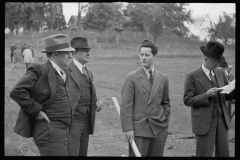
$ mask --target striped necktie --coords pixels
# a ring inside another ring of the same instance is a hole
[[[152,70],[150,70],[149,73],[150,74],[149,79],[150,83],[153,85],[154,78],[153,77]]]
[[[65,84],[66,79],[66,75],[63,70],[60,69],[61,76]]]

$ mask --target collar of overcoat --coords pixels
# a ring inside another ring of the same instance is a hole
[[[148,78],[146,73],[142,67],[138,70],[136,77],[137,75],[137,78],[147,91],[150,94],[147,105],[148,104],[150,103],[157,92],[158,89],[161,82],[161,78],[162,79],[159,72],[155,69],[155,71],[153,84],[152,86]]]

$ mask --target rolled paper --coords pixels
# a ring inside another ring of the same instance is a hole
[[[141,155],[138,149],[134,140],[132,139],[130,139],[130,143],[136,157],[141,157]],[[120,106],[118,102],[116,97],[112,97],[112,102],[113,100],[114,106],[115,106],[117,111],[120,117]]]

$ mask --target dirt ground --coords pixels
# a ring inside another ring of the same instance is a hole
[[[120,120],[116,110],[111,100],[111,97],[116,97],[121,105],[121,99],[120,95],[122,86],[127,73],[140,67],[137,59],[107,59],[109,60],[101,59],[92,59],[87,66],[93,73],[98,99],[103,101],[103,109],[96,114],[95,132],[90,137],[88,156],[114,156],[128,156],[128,144],[124,137],[122,132]],[[201,58],[158,58],[154,67],[161,72],[166,74],[169,80],[169,89],[171,107],[171,111],[169,129],[169,135],[165,147],[164,156],[169,157],[188,157],[195,156],[195,151],[196,145],[194,137],[191,130],[190,108],[185,106],[183,103],[183,88],[185,77],[188,72],[201,66],[202,60]],[[22,151],[20,155],[33,155],[38,156],[39,154],[31,139],[27,139],[21,138],[24,139],[25,143],[17,147]],[[12,84],[16,84],[18,79],[24,74],[25,70],[24,64],[18,69],[13,68],[12,75],[16,74],[18,76],[13,80]],[[234,138],[235,136],[235,118],[234,118],[229,131],[229,139]],[[233,141],[229,141],[230,156],[234,158],[235,152],[235,140]],[[233,68],[235,68],[235,60],[230,58],[229,63],[233,64]],[[5,143],[11,143],[12,139],[5,139]],[[12,105],[16,105],[12,100],[8,100]],[[5,77],[10,76],[5,73]],[[13,127],[9,129],[13,131]],[[20,109],[17,105],[17,109]]]

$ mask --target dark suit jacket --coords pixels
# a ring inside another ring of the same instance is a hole
[[[15,133],[28,138],[32,137],[33,128],[35,120],[35,118],[43,108],[48,107],[53,101],[55,97],[56,91],[56,83],[55,70],[52,65],[50,61],[45,62],[47,63],[41,64],[34,64],[30,66],[27,70],[25,74],[19,81],[10,93],[10,97],[15,101],[16,101],[21,108],[19,112],[14,131]]]
[[[210,127],[212,117],[213,105],[213,98],[211,97],[208,98],[206,94],[207,91],[212,88],[212,86],[211,82],[208,78],[207,76],[202,69],[202,67],[200,67],[200,68],[187,74],[185,82],[184,93],[184,98],[183,96],[184,104],[187,106],[191,106],[192,129],[192,132],[199,135],[205,135],[208,131]],[[220,94],[223,112],[224,118],[226,122],[228,129],[230,125],[230,120],[227,111],[226,104],[226,100],[231,100],[235,97],[234,92],[235,94],[235,91],[230,94]],[[217,83],[219,88],[224,86],[224,85],[228,84],[228,82],[225,76],[223,76],[223,71],[217,68],[214,72],[215,72]]]
[[[122,102],[120,112],[122,126],[123,132],[133,130],[135,136],[148,137],[155,137],[164,130],[168,127],[170,110],[169,86],[168,78],[163,74],[156,70],[155,70],[153,86],[151,84],[143,68],[141,68],[127,74],[125,82],[122,88],[122,92],[121,96],[122,98]]]
[[[68,65],[70,66],[65,67],[64,70],[67,75],[67,82],[69,87],[70,97],[72,105],[73,113],[73,115],[77,106],[81,95],[80,94],[80,81],[78,75],[78,69],[72,60],[72,62]],[[91,71],[87,70],[87,67],[86,69],[90,75],[90,77],[92,88],[92,101],[90,110],[90,114],[89,119],[90,117],[89,132],[91,134],[93,134],[94,130],[95,120],[96,104],[97,100],[95,87],[93,83],[93,76]],[[87,113],[86,112],[85,108],[82,108],[82,109],[83,114]]]

